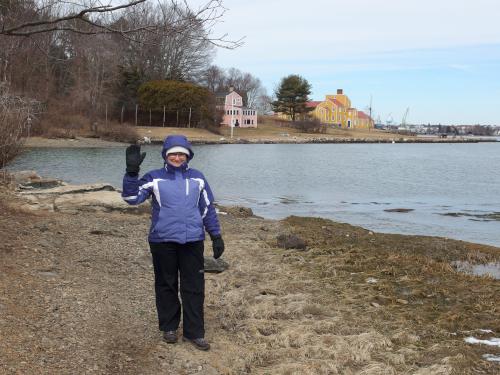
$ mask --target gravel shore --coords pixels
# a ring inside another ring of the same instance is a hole
[[[110,141],[103,140],[98,138],[87,138],[83,137],[69,138],[54,138],[34,137],[30,137],[25,140],[24,146],[27,147],[52,148],[98,148],[121,147],[128,145],[125,143]]]
[[[155,144],[162,144],[165,137],[170,134],[185,134],[193,144],[290,144],[313,143],[463,143],[496,142],[492,139],[470,138],[457,137],[444,139],[435,137],[422,138],[413,136],[409,137],[388,133],[371,133],[334,135],[328,134],[310,134],[302,133],[278,135],[274,134],[245,134],[236,136],[232,138],[211,133],[205,130],[197,129],[169,128],[160,128],[154,129],[154,133],[149,133],[146,129],[138,128],[139,142],[143,141],[143,137],[147,137],[148,141]],[[78,137],[74,138],[56,138],[30,137],[25,140],[24,146],[30,148],[34,147],[41,148],[97,148],[126,147],[128,143],[109,141],[97,138]]]

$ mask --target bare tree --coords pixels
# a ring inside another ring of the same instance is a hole
[[[272,107],[271,103],[273,102],[273,98],[265,93],[263,93],[257,97],[254,108],[257,109],[260,114],[267,114],[271,112],[272,111]]]
[[[119,22],[139,28],[143,25],[174,25],[178,29],[168,37],[158,34],[145,31],[138,32],[135,37],[141,43],[135,43],[123,38],[120,43],[123,57],[121,65],[127,69],[138,69],[148,79],[195,80],[210,62],[213,54],[214,46],[209,40],[209,36],[202,21],[193,22],[189,14],[190,10],[186,8],[173,7],[169,2],[163,2],[156,5],[143,4],[122,18]]]
[[[260,80],[256,77],[249,73],[245,73],[235,68],[230,68],[227,72],[227,85],[231,86],[243,96],[244,105],[250,108],[255,108],[256,103],[258,96],[266,94]]]
[[[215,65],[211,65],[203,72],[200,78],[199,83],[203,86],[210,90],[210,91],[215,93],[227,89],[225,71],[221,68]]]
[[[22,145],[22,138],[25,134],[24,133],[29,131],[32,123],[40,111],[40,106],[39,102],[18,97],[10,94],[6,85],[2,84],[0,88],[0,169],[4,169],[7,163],[15,157],[19,152]]]
[[[118,34],[134,40],[136,33],[145,32],[160,35],[164,37],[184,32],[201,23],[207,32],[203,35],[193,35],[193,37],[202,39],[220,47],[232,49],[242,45],[242,40],[232,41],[228,39],[227,35],[213,36],[213,26],[224,16],[225,10],[221,0],[207,0],[205,4],[194,10],[188,4],[187,0],[166,0],[170,8],[182,16],[178,18],[179,23],[169,23],[163,24],[155,23],[135,25],[119,22],[127,13],[136,11],[139,5],[144,4],[153,0],[122,0],[118,2],[109,0],[107,5],[98,0],[85,0],[70,2],[63,0],[29,0],[25,1],[5,0],[0,3],[0,35],[26,37],[46,33],[69,32],[88,35],[103,34]]]
[[[101,34],[91,39],[77,35],[72,36],[72,45],[76,56],[73,60],[72,70],[73,84],[71,96],[72,96],[72,104],[75,111],[83,112],[88,117],[91,124],[96,121],[96,117],[105,96],[111,89],[118,76],[118,67],[115,60],[117,52],[117,47],[108,35]]]

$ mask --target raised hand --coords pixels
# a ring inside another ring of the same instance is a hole
[[[146,152],[140,153],[141,148],[140,145],[134,145],[127,146],[126,153],[126,172],[133,175],[137,175],[139,172],[141,163],[142,163],[146,155]]]

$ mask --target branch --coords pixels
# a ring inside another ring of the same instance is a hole
[[[227,39],[227,34],[217,37],[212,36],[212,29],[222,18],[226,10],[222,4],[222,0],[208,0],[205,4],[193,11],[186,0],[170,0],[171,9],[177,17],[169,20],[164,8],[160,6],[164,19],[162,23],[150,22],[149,24],[119,29],[113,28],[110,22],[104,23],[97,19],[93,20],[88,16],[93,14],[112,15],[123,9],[134,8],[149,0],[137,0],[113,7],[108,5],[87,7],[76,13],[51,19],[34,21],[21,23],[7,28],[5,23],[1,26],[0,35],[16,37],[28,37],[38,34],[65,32],[83,35],[112,34],[119,35],[128,40],[137,43],[144,43],[135,34],[146,32],[161,38],[184,34],[190,29],[198,25],[203,25],[205,30],[203,34],[196,35],[188,33],[188,38],[195,40],[204,40],[219,48],[234,49],[243,45],[244,38],[234,41]],[[76,4],[62,0],[56,0],[54,4]],[[82,22],[90,27],[80,27],[74,22]],[[47,7],[41,9],[47,11]]]
[[[39,26],[44,26],[56,24],[77,19],[85,21],[99,28],[103,28],[103,26],[85,19],[84,16],[88,14],[97,13],[111,13],[118,10],[135,6],[146,1],[147,0],[137,0],[126,4],[113,7],[109,6],[102,6],[86,8],[75,14],[62,17],[58,17],[52,20],[30,22],[22,23],[16,26],[9,28],[5,28],[5,25],[2,25],[2,29],[0,30],[0,34],[14,36],[30,36],[36,34],[50,32],[58,30],[65,30],[62,28],[55,27],[49,28],[45,28],[29,31],[17,31],[32,28]],[[70,28],[68,31],[72,31]]]

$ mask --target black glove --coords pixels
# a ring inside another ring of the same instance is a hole
[[[223,239],[222,239],[221,235],[211,235],[211,236],[214,258],[217,259],[223,254],[225,248]]]
[[[140,165],[143,161],[146,155],[144,151],[141,155],[140,150],[141,149],[140,145],[134,145],[127,146],[126,153],[126,172],[131,175],[136,175],[139,173]]]

